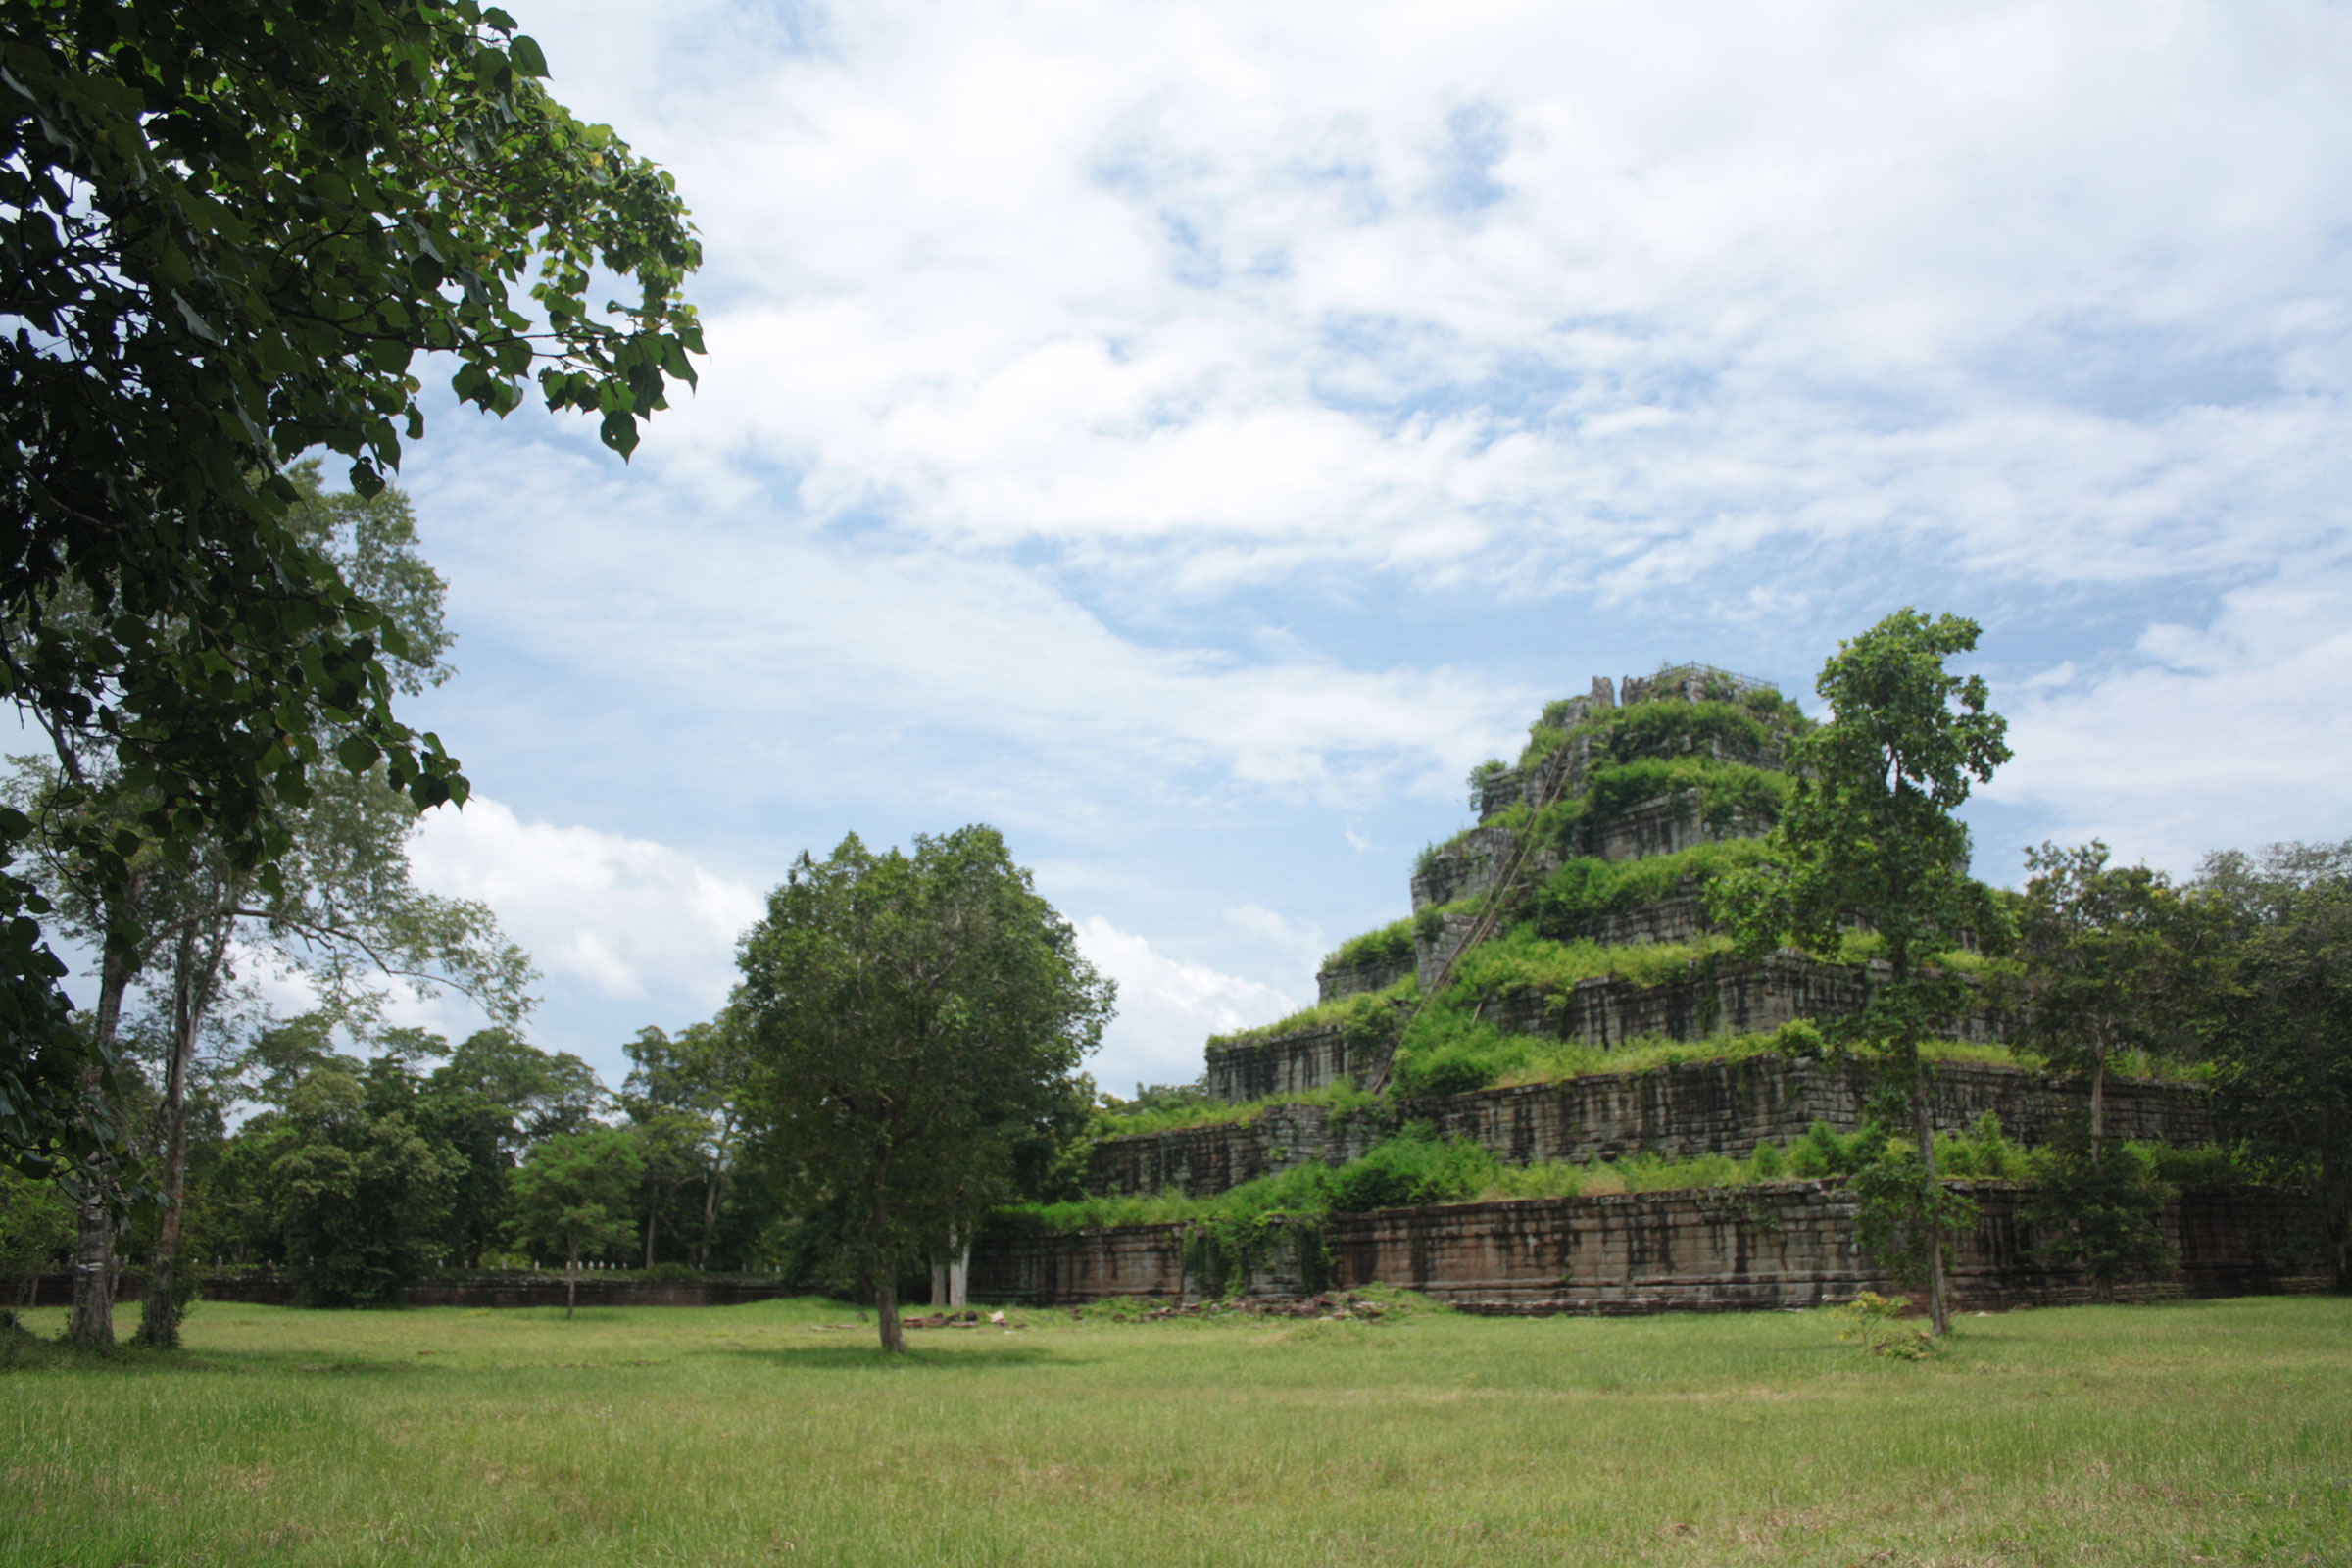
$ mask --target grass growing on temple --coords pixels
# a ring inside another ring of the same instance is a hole
[[[1014,1312],[1012,1330],[921,1331],[904,1361],[881,1358],[852,1307],[809,1299],[706,1309],[587,1309],[569,1326],[547,1310],[334,1313],[207,1303],[188,1320],[186,1352],[0,1372],[11,1419],[0,1427],[0,1562],[51,1564],[774,1564],[1776,1563],[2338,1563],[2352,1528],[2352,1300],[2305,1297],[1970,1316],[1931,1360],[1904,1364],[1839,1345],[1826,1313],[1495,1320],[1426,1310],[1375,1323],[1232,1319],[1137,1323],[1110,1313]]]

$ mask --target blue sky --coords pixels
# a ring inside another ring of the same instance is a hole
[[[1413,853],[1461,824],[1468,766],[1513,750],[1543,700],[1671,659],[1700,659],[1805,691],[1834,643],[1904,604],[1971,614],[2019,756],[1975,809],[1981,873],[2010,882],[2024,843],[2101,834],[2122,853],[2185,872],[2207,848],[2347,833],[2351,262],[2352,16],[2323,5],[1580,6],[620,5],[512,6],[551,59],[556,93],[672,170],[706,240],[704,378],[624,467],[581,424],[527,412],[499,422],[438,406],[403,475],[450,592],[462,677],[416,708],[466,761],[480,798],[419,837],[423,879],[493,903],[547,974],[535,1034],[618,1075],[620,1040],[707,1015],[725,996],[733,939],[799,849],[994,821],[1124,993],[1097,1076],[1111,1087],[1192,1076],[1209,1030],[1264,1021],[1312,999],[1315,959],[1339,939],[1402,913]]]

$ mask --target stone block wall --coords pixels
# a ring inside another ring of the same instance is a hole
[[[1342,1164],[1361,1156],[1394,1127],[1388,1115],[1335,1114],[1320,1105],[1296,1104],[1271,1107],[1250,1123],[1232,1123],[1102,1140],[1090,1153],[1087,1191],[1105,1196],[1152,1194],[1174,1189],[1192,1196],[1213,1196],[1259,1177],[1303,1163]]]
[[[1852,1196],[1828,1182],[1790,1182],[1762,1187],[1447,1205],[1335,1216],[1321,1230],[1326,1281],[1334,1289],[1379,1283],[1413,1288],[1468,1310],[1521,1314],[1798,1309],[1846,1299],[1865,1289],[1896,1294],[1900,1289],[1859,1246]],[[2310,1207],[2307,1195],[2273,1189],[2192,1188],[2170,1200],[2163,1222],[2180,1257],[2170,1278],[2126,1287],[2126,1298],[2323,1289],[2326,1273],[2295,1242]],[[1176,1298],[1199,1291],[1183,1270],[1184,1226],[1169,1224],[982,1240],[974,1254],[971,1296],[977,1302],[1068,1305],[1119,1296]],[[1956,1244],[1951,1296],[1960,1307],[2077,1301],[2089,1294],[2079,1272],[2034,1262],[2024,1189],[2005,1183],[1974,1183],[1980,1222]],[[1298,1246],[1271,1246],[1244,1294],[1293,1295],[1301,1288]]]
[[[1088,1190],[1102,1195],[1150,1194],[1171,1189],[1205,1197],[1305,1161],[1339,1164],[1359,1157],[1401,1119],[1428,1118],[1444,1137],[1475,1140],[1505,1163],[1581,1162],[1643,1152],[1681,1159],[1713,1152],[1744,1160],[1760,1143],[1799,1139],[1817,1119],[1846,1133],[1861,1124],[1874,1085],[1870,1067],[1856,1061],[1796,1059],[1770,1054],[1398,1102],[1393,1107],[1335,1116],[1318,1105],[1287,1105],[1270,1109],[1254,1121],[1103,1140],[1091,1154]],[[1936,1067],[1932,1111],[1938,1128],[1961,1131],[1991,1111],[2011,1137],[2032,1147],[2048,1141],[2062,1118],[2087,1107],[2086,1087],[2013,1067],[1949,1062]],[[2112,1079],[2106,1090],[2105,1123],[2112,1136],[2193,1147],[2214,1138],[2208,1095],[2200,1087]]]
[[[1643,803],[1619,814],[1586,825],[1583,853],[1605,860],[1622,861],[1680,852],[1703,843],[1764,836],[1773,824],[1737,811],[1719,825],[1706,822],[1697,791],[1684,791]]]
[[[1849,1299],[1860,1291],[1904,1292],[1859,1245],[1852,1196],[1829,1183],[1787,1183],[1764,1188],[1645,1194],[1394,1210],[1335,1219],[1325,1230],[1336,1284],[1374,1281],[1419,1289],[1461,1307],[1500,1312],[1634,1314],[1669,1310],[1796,1309]],[[2274,1238],[2290,1233],[2303,1195],[2273,1190],[2189,1189],[2170,1200],[2163,1223],[2180,1257],[2173,1276],[2127,1289],[2125,1296],[2237,1294],[2322,1287],[2325,1276],[2312,1261],[2276,1247]],[[2033,1232],[2021,1215],[2029,1191],[2012,1183],[1972,1183],[1980,1222],[1957,1244],[1949,1283],[1953,1304],[1963,1307],[2080,1301],[2090,1294],[2078,1269],[2045,1267],[2032,1258]]]
[[[1677,891],[1667,898],[1606,913],[1567,935],[1572,939],[1590,940],[1603,946],[1631,946],[1660,943],[1690,943],[1714,930],[1706,915],[1703,895],[1696,877],[1685,877],[1679,880]]]
[[[1758,1144],[1801,1138],[1816,1120],[1847,1133],[1861,1124],[1877,1083],[1870,1065],[1849,1059],[1796,1059],[1770,1054],[1733,1060],[1676,1064],[1639,1073],[1591,1075],[1554,1083],[1487,1090],[1412,1102],[1399,1113],[1433,1119],[1442,1135],[1475,1140],[1506,1163],[1578,1162],[1643,1152],[1680,1159],[1710,1153],[1748,1159]],[[1939,1130],[1961,1131],[1990,1111],[2010,1137],[2030,1147],[2048,1143],[2063,1118],[2087,1108],[2087,1086],[2013,1067],[1944,1062],[1935,1068],[1931,1110]],[[2193,1148],[2214,1137],[2209,1095],[2199,1087],[2139,1080],[2110,1080],[2106,1090],[2106,1124],[2109,1135]]]
[[[1493,999],[1485,1013],[1506,1029],[1606,1050],[1642,1039],[1698,1040],[1717,1034],[1764,1033],[1800,1018],[1831,1018],[1858,1012],[1866,1000],[1866,972],[1854,967],[1820,963],[1780,953],[1758,960],[1718,959],[1694,965],[1687,978],[1647,987],[1612,976],[1594,977],[1556,993],[1524,992]],[[1948,1037],[1984,1043],[1999,1038],[1992,1018],[1977,1013],[1961,1019]]]
[[[1326,1025],[1265,1040],[1210,1044],[1205,1053],[1207,1086],[1212,1095],[1231,1103],[1281,1095],[1300,1094],[1345,1081],[1360,1085],[1385,1060],[1385,1051],[1352,1051],[1338,1025]]]
[[[1183,1255],[1186,1227],[1182,1223],[1085,1229],[1071,1232],[983,1236],[974,1244],[966,1295],[976,1304],[1072,1305],[1123,1297],[1179,1298],[1185,1294]]]
[[[1412,958],[1406,958],[1392,962],[1323,968],[1317,972],[1318,1004],[1325,1004],[1355,995],[1380,991],[1414,972],[1417,966]]]
[[[1618,862],[1682,852],[1699,844],[1764,836],[1772,827],[1771,821],[1736,811],[1719,824],[1706,821],[1698,791],[1682,791],[1640,804],[1614,815],[1583,825],[1583,841],[1572,852]],[[1519,837],[1514,829],[1498,825],[1481,825],[1440,851],[1410,881],[1413,911],[1486,894],[1508,863]],[[1531,890],[1563,862],[1562,853],[1544,849],[1533,856],[1522,877],[1521,888]]]
[[[576,1295],[577,1305],[676,1306],[732,1305],[807,1293],[808,1289],[771,1280],[725,1278],[695,1280],[634,1280],[592,1271],[579,1276]],[[486,1307],[563,1306],[566,1291],[561,1275],[516,1274],[423,1280],[401,1291],[402,1305]],[[266,1269],[224,1271],[201,1282],[200,1299],[269,1305],[293,1305],[300,1298],[296,1280]],[[67,1305],[73,1300],[73,1275],[58,1272],[35,1280],[31,1305]],[[133,1269],[117,1276],[117,1301],[134,1302],[145,1298],[146,1277]]]
[[[1701,1040],[1723,1034],[1766,1033],[1798,1018],[1836,1017],[1859,1010],[1866,981],[1862,970],[1778,955],[1751,961],[1724,959],[1694,965],[1687,978],[1647,987],[1612,976],[1594,977],[1557,993],[1524,992],[1489,999],[1483,1014],[1508,1031],[1575,1042],[1602,1052],[1642,1039]],[[1385,1049],[1348,1049],[1337,1026],[1321,1026],[1272,1038],[1210,1046],[1206,1052],[1208,1088],[1220,1099],[1233,1102],[1310,1091],[1344,1081],[1361,1086],[1384,1064]],[[1994,1019],[1978,1013],[1960,1020],[1950,1037],[1983,1043],[1999,1039]]]
[[[1488,891],[1508,862],[1520,835],[1508,827],[1481,825],[1434,855],[1426,868],[1416,870],[1410,882],[1412,911],[1482,895]]]

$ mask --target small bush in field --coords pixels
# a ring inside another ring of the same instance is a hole
[[[1841,1343],[1857,1343],[1871,1354],[1904,1360],[1919,1360],[1933,1353],[1934,1339],[1926,1330],[1908,1327],[1901,1322],[1901,1314],[1909,1305],[1907,1298],[1885,1298],[1867,1290],[1850,1300],[1832,1309],[1832,1315],[1840,1325],[1838,1337]]]

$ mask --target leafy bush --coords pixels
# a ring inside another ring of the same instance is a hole
[[[1469,808],[1474,812],[1483,811],[1487,796],[1511,770],[1500,759],[1491,759],[1480,763],[1471,770],[1466,779]]]
[[[1965,1134],[1943,1132],[1935,1136],[1936,1160],[1939,1174],[1947,1178],[2030,1181],[2037,1175],[2037,1161],[2032,1153],[2006,1137],[1996,1113],[1984,1111]]]
[[[1369,1017],[1384,1016],[1393,1003],[1410,1000],[1418,994],[1417,979],[1408,974],[1382,990],[1354,995],[1305,1008],[1269,1024],[1210,1037],[1206,1045],[1212,1050],[1261,1042],[1309,1029],[1361,1022]]]
[[[1441,1143],[1426,1123],[1409,1124],[1398,1136],[1376,1147],[1363,1157],[1334,1171],[1326,1196],[1331,1211],[1349,1212],[1464,1200],[1475,1197],[1494,1182],[1499,1166],[1485,1147],[1464,1138]]]
[[[1701,844],[1674,854],[1615,861],[1586,856],[1566,861],[1544,881],[1534,902],[1534,919],[1540,934],[1558,939],[1572,939],[1583,928],[1611,913],[1672,897],[1687,878],[1702,885],[1720,874],[1760,862],[1767,854],[1762,840],[1745,839]]]
[[[1409,916],[1348,940],[1326,956],[1322,966],[1327,969],[1348,968],[1411,962],[1414,956],[1414,918]]]
[[[1311,1090],[1285,1093],[1246,1102],[1228,1102],[1206,1097],[1146,1108],[1099,1112],[1089,1128],[1090,1136],[1098,1139],[1130,1136],[1215,1125],[1251,1123],[1271,1108],[1282,1105],[1319,1105],[1336,1114],[1351,1114],[1378,1109],[1386,1102],[1348,1082],[1339,1082]]]
[[[2260,1173],[2250,1168],[2237,1147],[2210,1145],[2184,1149],[2158,1143],[2128,1141],[2122,1145],[2129,1157],[2147,1166],[2158,1180],[2180,1186],[2227,1185],[2259,1181]]]
[[[1869,1125],[1849,1135],[1841,1135],[1826,1121],[1815,1120],[1802,1139],[1782,1148],[1774,1162],[1784,1164],[1788,1175],[1800,1179],[1821,1179],[1851,1174],[1865,1162],[1874,1147],[1884,1148],[1886,1136],[1883,1129]]]
[[[1448,993],[1472,997],[1506,996],[1528,991],[1561,992],[1583,980],[1611,975],[1647,987],[1686,978],[1693,965],[1731,950],[1728,938],[1704,937],[1692,944],[1637,944],[1606,947],[1589,940],[1561,942],[1541,936],[1532,923],[1519,925],[1499,938],[1471,949],[1457,959]]]
[[[2039,1160],[2040,1179],[2024,1214],[2036,1233],[2035,1253],[2044,1262],[2079,1265],[2091,1285],[2094,1300],[2110,1300],[2119,1282],[2171,1270],[2175,1253],[2160,1225],[2167,1190],[2159,1177],[2157,1161],[2127,1143],[2094,1150],[2085,1118],[2070,1119]]]
[[[1899,1319],[1909,1304],[1907,1298],[1884,1298],[1867,1290],[1848,1302],[1832,1308],[1831,1317],[1840,1325],[1838,1337],[1841,1343],[1858,1343],[1867,1352],[1894,1359],[1915,1360],[1926,1358],[1934,1349],[1934,1338],[1928,1331],[1904,1326]]]

